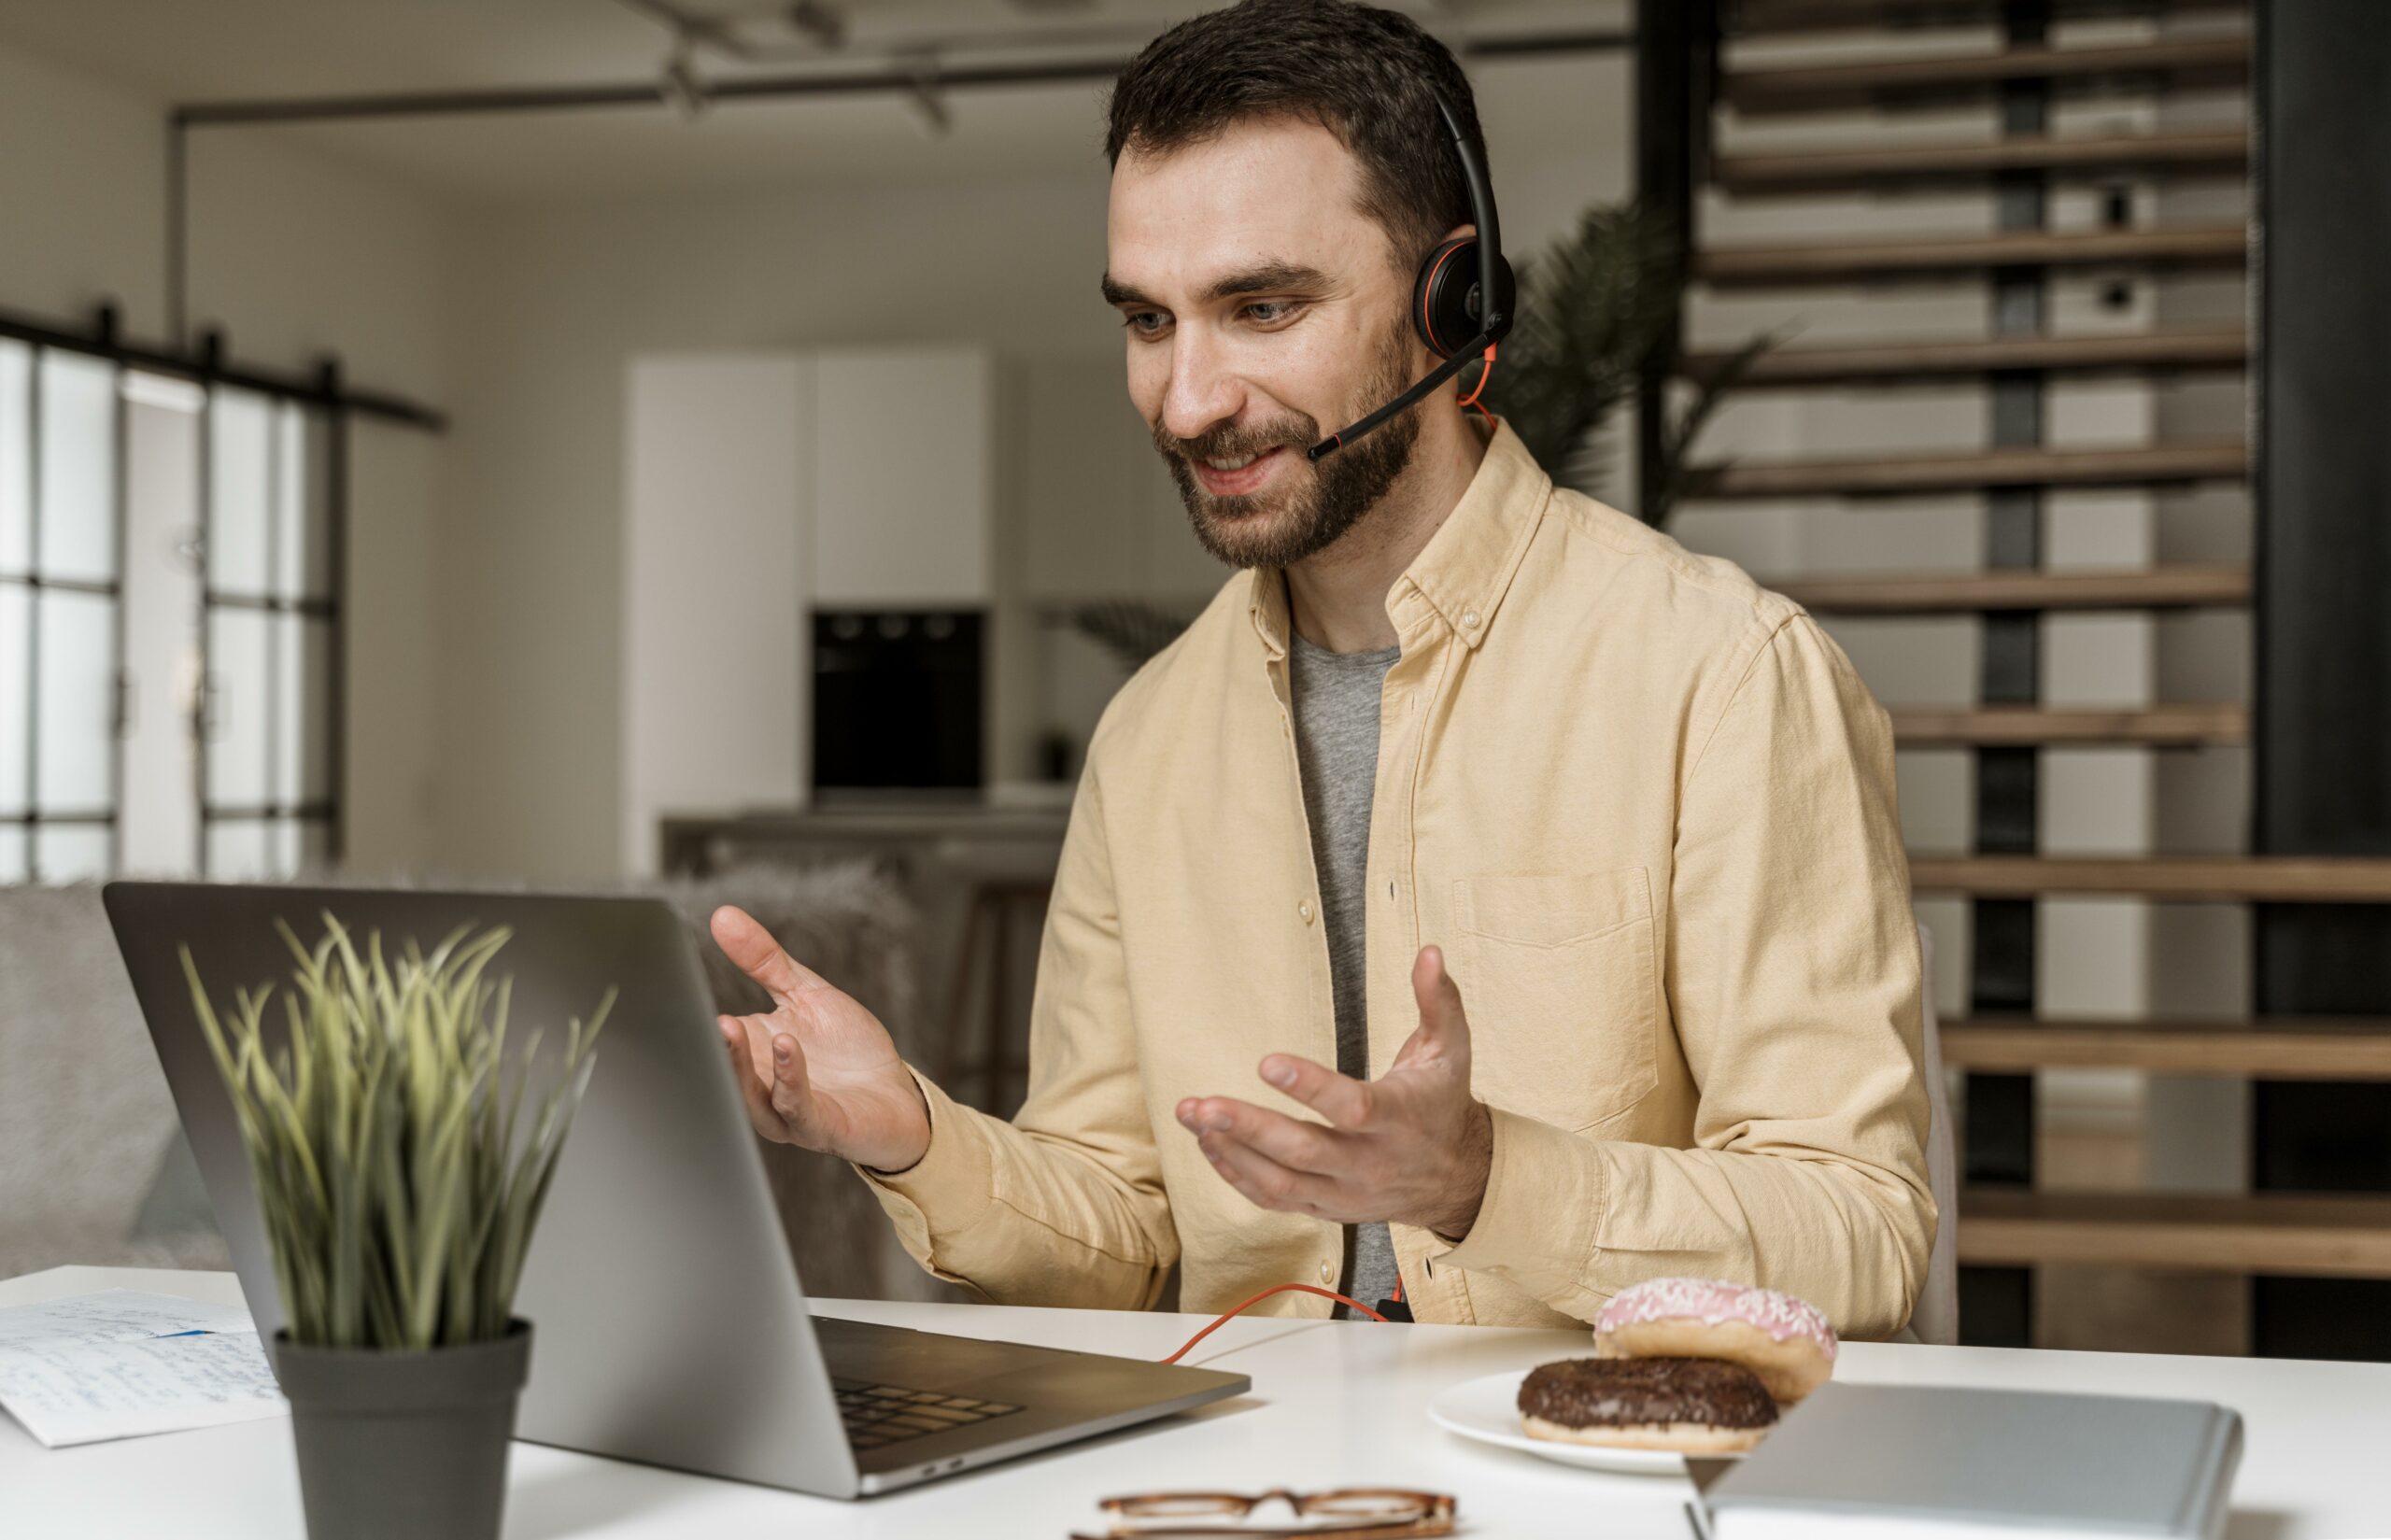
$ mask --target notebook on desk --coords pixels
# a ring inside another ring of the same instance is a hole
[[[1907,1540],[2009,1540],[2136,1536],[2214,1540],[2223,1533],[2242,1436],[2239,1414],[2211,1403],[1953,1388],[1829,1385],[1804,1401],[1749,1455],[1705,1482],[1689,1513],[1705,1540],[1853,1540],[1899,1535]]]

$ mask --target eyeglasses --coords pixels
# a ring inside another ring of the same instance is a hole
[[[1175,1492],[1106,1498],[1098,1503],[1115,1520],[1102,1536],[1075,1535],[1074,1540],[1160,1540],[1164,1537],[1196,1536],[1283,1537],[1330,1535],[1341,1540],[1394,1540],[1447,1535],[1452,1533],[1457,1504],[1451,1495],[1397,1490],[1345,1489],[1309,1494],[1276,1489],[1252,1495],[1224,1492]],[[1323,1521],[1297,1525],[1249,1527],[1244,1523],[1255,1508],[1274,1499],[1283,1500],[1299,1519]]]

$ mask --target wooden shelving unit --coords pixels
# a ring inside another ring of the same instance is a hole
[[[1968,614],[1997,611],[2159,610],[2242,606],[2249,601],[2249,569],[2240,564],[2186,564],[2148,569],[2059,571],[1992,571],[1967,573],[1860,574],[1788,579],[1770,585],[1813,611],[1829,614],[1884,615]]]
[[[2072,374],[2149,374],[2243,368],[2248,355],[2248,336],[2242,328],[2204,328],[2065,337],[2031,336],[1828,346],[1789,346],[1765,351],[1748,363],[1741,378],[1745,389],[1895,384],[2024,371]],[[1730,349],[1689,351],[1681,365],[1689,378],[1714,377],[1735,356]]]
[[[2323,1277],[2391,1279],[2391,1197],[2283,1194],[2205,1195],[2156,1193],[2094,1193],[1970,1189],[1963,1195],[1958,1240],[1958,1255],[1963,1264],[2086,1264]]]
[[[2021,448],[1974,452],[1832,458],[1776,463],[1744,462],[1697,469],[1692,479],[1696,496],[1708,499],[1765,499],[1827,495],[1858,496],[1966,491],[2001,487],[2082,487],[2114,486],[2153,486],[2241,479],[2247,472],[2246,451],[2238,440],[2107,448]]]
[[[1939,1039],[1946,1064],[1994,1073],[2027,1073],[2044,1068],[2123,1067],[2162,1074],[2287,1079],[2391,1081],[2391,1021],[2334,1021],[2313,1017],[2266,1021],[2215,1022],[2095,1019],[2052,1020],[1961,1019],[1942,1023]]]

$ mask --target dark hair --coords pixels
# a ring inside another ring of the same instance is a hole
[[[1281,116],[1308,119],[1336,134],[1361,164],[1361,209],[1389,232],[1398,267],[1417,263],[1447,231],[1472,220],[1467,188],[1436,101],[1442,95],[1473,135],[1479,132],[1470,82],[1449,49],[1405,15],[1345,0],[1244,0],[1171,27],[1148,45],[1115,82],[1110,97],[1106,157],[1116,166],[1124,151],[1154,154],[1210,139],[1246,120]]]

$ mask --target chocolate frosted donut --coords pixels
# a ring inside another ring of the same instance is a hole
[[[1698,1453],[1733,1452],[1752,1448],[1777,1417],[1777,1405],[1757,1375],[1735,1363],[1697,1358],[1568,1359],[1538,1366],[1523,1380],[1517,1398],[1524,1430],[1530,1436],[1561,1441]]]

